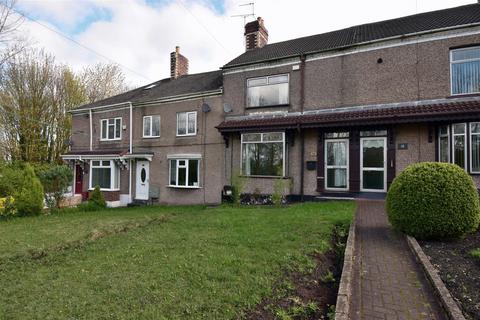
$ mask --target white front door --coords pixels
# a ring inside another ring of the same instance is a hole
[[[360,163],[361,161],[361,191],[382,192],[386,191],[386,137],[370,137],[368,138],[361,138]]]
[[[149,196],[149,161],[137,161],[136,170],[136,191],[135,198],[141,200],[148,200]]]

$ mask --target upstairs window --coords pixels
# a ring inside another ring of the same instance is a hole
[[[143,119],[143,137],[146,138],[159,137],[160,135],[160,116],[144,116]]]
[[[242,134],[241,138],[242,150],[242,163],[241,161],[242,174],[246,176],[270,176],[281,177],[285,176],[285,134],[282,132],[278,132],[274,133],[256,133]]]
[[[177,136],[187,136],[196,135],[197,125],[197,112],[179,112],[181,113],[177,113]]]
[[[247,107],[261,107],[268,106],[285,105],[289,103],[289,77],[288,73],[283,75],[279,75],[247,79]]]
[[[104,141],[113,140],[120,140],[121,138],[122,118],[120,117],[118,118],[102,119],[101,122],[101,140],[106,140]]]
[[[480,93],[480,46],[476,47],[457,49],[451,51],[451,92],[453,95],[458,94]]]

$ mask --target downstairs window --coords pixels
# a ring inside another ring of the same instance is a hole
[[[169,187],[190,188],[199,188],[199,167],[200,159],[170,159],[170,169],[169,167],[170,175]]]
[[[248,176],[264,176],[281,177],[285,176],[285,134],[282,132],[276,132],[274,133],[256,133],[242,134],[241,139],[242,151],[241,170],[243,175]]]
[[[110,191],[119,189],[119,169],[115,164],[113,160],[92,160],[90,173],[89,188],[92,189],[98,185],[101,190]]]

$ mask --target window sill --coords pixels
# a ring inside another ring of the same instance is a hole
[[[465,97],[473,97],[480,96],[480,92],[476,92],[474,93],[470,93],[454,94],[449,95],[451,96],[445,97],[448,99],[460,98]]]
[[[167,185],[167,187],[177,189],[200,189],[203,187],[197,186],[179,186],[171,185]]]
[[[160,136],[144,136],[141,138],[146,139],[153,139],[160,138]]]
[[[193,137],[197,135],[198,134],[192,134],[178,135],[177,133],[176,137],[178,138],[187,137]]]
[[[288,107],[290,106],[289,102],[288,104],[269,105],[261,106],[246,106],[246,109],[252,109],[267,108],[284,107]]]
[[[290,177],[280,176],[276,176],[252,175],[240,175],[240,177],[245,178],[251,178],[268,179],[290,179]]]
[[[100,142],[110,142],[119,141],[123,140],[120,138],[116,138],[118,139],[100,139]]]
[[[116,192],[121,190],[119,189],[106,189],[100,188],[100,191],[109,192]],[[93,188],[89,188],[88,191],[92,191],[95,189]]]

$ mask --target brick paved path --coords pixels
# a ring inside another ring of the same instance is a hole
[[[358,206],[356,215],[357,229],[355,254],[356,258],[355,262],[353,284],[353,292],[350,317],[356,319],[445,319],[442,312],[425,277],[408,248],[405,238],[390,227],[384,209],[384,201],[361,200],[357,202]]]

